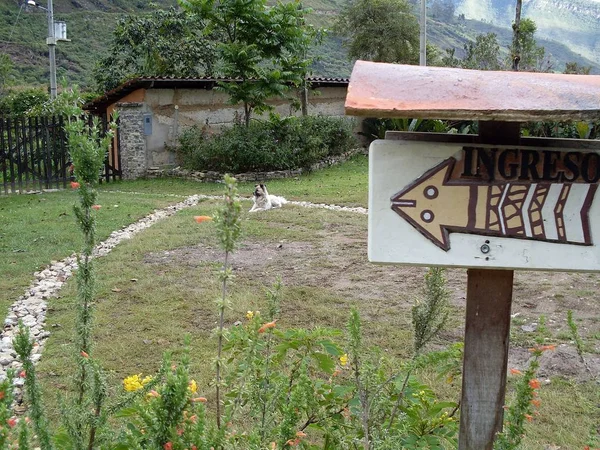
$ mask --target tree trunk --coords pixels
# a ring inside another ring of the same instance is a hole
[[[522,0],[517,0],[516,9],[515,21],[513,24],[513,34],[512,57],[512,71],[519,71],[519,63],[521,58],[520,39],[520,25],[522,4]]]

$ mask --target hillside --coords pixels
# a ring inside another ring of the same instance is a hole
[[[538,26],[538,36],[551,40],[563,43],[576,53],[600,64],[600,0],[523,0],[523,7],[522,16],[532,18]],[[453,0],[457,7],[456,14],[464,14],[466,18],[492,23],[500,27],[510,27],[515,15],[515,0]]]
[[[92,86],[91,71],[98,59],[106,53],[116,21],[125,14],[135,14],[149,11],[152,3],[163,9],[176,4],[176,0],[164,0],[151,2],[147,0],[54,0],[55,20],[67,21],[69,42],[60,42],[57,46],[57,74],[59,80],[63,78],[84,87]],[[9,55],[15,67],[9,78],[11,85],[46,85],[48,77],[47,47],[45,41],[47,31],[46,12],[34,7],[19,8],[19,0],[0,0],[0,52]],[[493,18],[484,22],[477,20],[457,20],[451,24],[428,20],[428,41],[441,49],[456,48],[459,56],[465,43],[474,39],[478,33],[494,32],[498,34],[501,45],[506,49],[511,39],[511,30],[495,25],[511,23],[508,14],[512,0],[487,0],[475,2],[478,6],[471,15],[488,14]],[[334,36],[329,36],[321,48],[314,51],[321,57],[314,65],[314,75],[331,76],[349,76],[351,67],[340,40]],[[309,0],[304,2],[314,10],[309,19],[316,26],[330,28],[345,0]],[[566,61],[577,61],[580,65],[594,65],[593,73],[600,73],[600,64],[594,63],[573,52],[563,44],[547,40],[538,40],[552,56],[555,70],[562,70]],[[557,2],[562,0],[530,0],[527,4],[546,2]],[[500,20],[501,6],[503,2],[506,8],[505,19]],[[453,0],[467,4],[471,0]],[[465,8],[462,3],[457,12]],[[481,5],[487,5],[487,9],[481,9]],[[47,1],[41,0],[44,6]]]

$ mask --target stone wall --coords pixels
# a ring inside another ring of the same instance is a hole
[[[242,116],[242,106],[228,104],[229,97],[226,93],[212,89],[139,89],[130,100],[110,105],[120,112],[120,139],[121,165],[124,179],[133,179],[146,176],[149,168],[155,173],[166,167],[173,167],[177,164],[176,155],[171,149],[178,144],[178,137],[182,131],[194,125],[202,126],[209,132],[218,133],[221,127],[231,125],[238,118]],[[308,115],[344,116],[344,104],[347,91],[346,87],[324,87],[309,91],[307,109]],[[283,116],[300,115],[300,111],[293,109],[288,99],[274,99],[269,101],[277,113]],[[357,120],[357,132],[361,125]],[[144,121],[148,121],[144,129]],[[144,101],[131,101],[141,99]]]
[[[119,112],[119,121],[120,155],[122,175],[122,179],[134,179],[145,176],[148,166],[147,161],[146,140],[145,142],[143,117],[144,103],[119,103],[116,105]]]

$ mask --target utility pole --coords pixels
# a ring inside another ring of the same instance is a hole
[[[47,7],[48,31],[47,43],[49,48],[50,81],[50,93],[51,99],[55,99],[57,96],[56,64],[56,56],[55,54],[56,42],[53,11],[53,5],[52,0],[47,0]]]
[[[426,66],[426,18],[426,0],[421,0],[420,28],[420,66]]]

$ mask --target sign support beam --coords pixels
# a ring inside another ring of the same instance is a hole
[[[514,270],[468,269],[466,317],[459,445],[459,450],[492,450],[496,433],[502,431],[508,358],[512,296]],[[492,122],[479,122],[480,142],[491,144],[518,144],[520,137],[520,124],[513,122]]]

